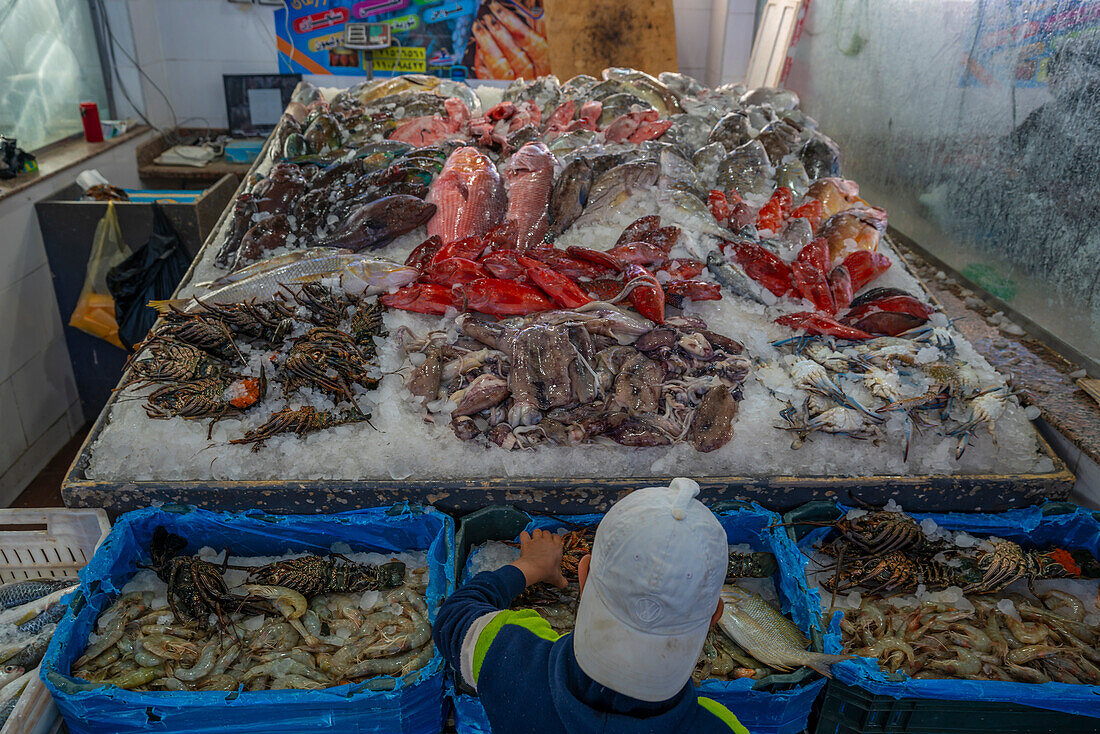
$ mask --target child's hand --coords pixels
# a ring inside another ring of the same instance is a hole
[[[542,581],[564,589],[567,583],[561,572],[561,564],[563,553],[563,537],[544,530],[535,530],[531,535],[524,531],[520,536],[521,555],[519,559],[512,564],[523,572],[528,586]]]

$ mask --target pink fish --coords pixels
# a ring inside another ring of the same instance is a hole
[[[543,242],[549,227],[549,217],[548,213],[551,193],[553,188],[554,157],[542,142],[533,142],[523,146],[511,157],[504,173],[508,186],[508,206],[505,219],[517,221],[518,229],[517,251],[523,252]]]
[[[568,127],[568,131],[584,129],[594,131],[598,131],[598,120],[602,113],[602,102],[598,100],[593,100],[583,103],[577,115],[578,119],[574,120]]]
[[[655,109],[634,109],[614,119],[604,130],[605,139],[609,142],[621,143],[626,141],[639,142],[658,137],[666,131],[671,124],[660,129],[659,114]],[[639,132],[643,133],[639,140],[635,140],[633,136]],[[654,124],[660,131],[655,133]]]
[[[429,236],[438,236],[446,243],[472,236],[481,237],[502,221],[507,203],[500,175],[491,160],[472,147],[462,147],[454,151],[447,160],[441,173],[431,185],[426,201],[436,206],[437,210],[427,226]]]
[[[394,130],[389,139],[408,143],[421,147],[435,144],[443,140],[461,135],[470,123],[470,112],[466,105],[458,98],[447,98],[444,103],[448,116],[433,115],[413,118],[404,122]]]
[[[568,99],[557,107],[548,118],[545,129],[545,135],[551,137],[555,137],[565,131],[573,119],[576,109],[576,105],[574,100]]]

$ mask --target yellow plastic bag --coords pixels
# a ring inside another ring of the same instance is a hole
[[[69,325],[124,348],[119,338],[114,301],[106,285],[106,273],[131,255],[131,251],[123,241],[113,200],[108,203],[107,212],[97,226],[86,272],[86,276],[77,305],[69,321]]]

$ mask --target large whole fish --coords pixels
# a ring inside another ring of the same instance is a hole
[[[374,249],[387,244],[397,237],[427,223],[436,212],[436,206],[411,195],[395,194],[362,204],[351,211],[337,230],[317,243],[321,246],[347,249],[356,252],[363,249]]]
[[[316,283],[326,279],[338,279],[340,287],[352,295],[374,295],[407,285],[419,276],[419,271],[387,259],[330,248],[315,248],[304,251],[309,255],[303,256],[293,253],[256,264],[231,275],[235,280],[208,293],[197,295],[196,299],[208,304],[226,304],[269,300],[288,288],[307,283]],[[162,311],[173,307],[185,311],[196,311],[201,307],[189,298],[152,302],[152,306]],[[271,265],[274,260],[281,260],[278,265]]]
[[[589,190],[592,182],[592,169],[589,163],[584,157],[578,156],[568,163],[554,184],[550,206],[551,230],[554,235],[561,235],[581,214],[588,201]]]
[[[30,670],[39,664],[48,647],[57,625],[48,625],[32,637],[22,639],[17,643],[6,645],[0,652],[0,658],[8,658],[2,662],[7,666],[13,666],[26,670]]]
[[[33,601],[57,590],[70,587],[79,583],[79,579],[71,578],[39,578],[13,582],[0,586],[0,610],[4,610]]]
[[[801,666],[807,666],[826,676],[831,677],[830,665],[854,657],[846,654],[838,655],[807,651],[809,641],[796,626],[757,594],[734,585],[724,585],[721,593],[724,609],[718,624],[722,632],[765,665],[781,670],[792,670]]]
[[[436,206],[436,212],[427,224],[428,236],[437,235],[446,243],[472,236],[483,236],[492,228],[501,222],[505,212],[506,200],[500,175],[491,159],[469,146],[456,149],[448,158],[442,171],[431,185],[426,201]]]
[[[60,621],[67,611],[67,605],[59,603],[55,603],[29,620],[17,626],[18,632],[26,634],[36,634],[43,630],[48,624],[55,624]]]
[[[661,170],[660,164],[655,161],[631,161],[611,168],[595,179],[589,192],[587,205],[580,219],[587,223],[606,211],[620,206],[630,199],[633,193],[651,188],[658,180]]]
[[[14,624],[21,625],[33,619],[60,601],[62,597],[70,593],[80,581],[76,579],[67,579],[71,582],[70,586],[57,588],[43,596],[15,607],[10,608],[0,612],[0,625]]]
[[[505,220],[516,220],[518,227],[517,249],[522,252],[543,242],[549,227],[549,205],[553,187],[554,157],[542,142],[526,144],[512,155],[504,172],[508,194],[508,205]]]

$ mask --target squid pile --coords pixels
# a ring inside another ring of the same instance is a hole
[[[488,441],[507,449],[528,449],[546,441],[565,446],[606,439],[625,446],[660,446],[686,440],[701,453],[718,449],[732,438],[741,385],[749,370],[739,343],[709,331],[701,320],[687,317],[669,318],[660,326],[604,302],[592,301],[580,309],[544,311],[532,316],[493,321],[463,313],[457,323],[461,336],[450,343],[432,334],[419,338],[409,332],[403,348],[420,361],[405,383],[410,392],[423,400],[427,420],[447,420],[459,439]]]
[[[399,560],[371,566],[339,555],[286,557],[252,567],[247,559],[231,559],[247,565],[230,565],[228,556],[217,564],[210,555],[180,556],[188,541],[158,528],[151,545],[151,570],[156,576],[135,577],[99,619],[86,649],[73,665],[72,676],[88,683],[58,682],[74,690],[105,685],[140,691],[248,691],[294,689],[314,690],[367,680],[369,690],[387,690],[413,680],[434,655],[426,599],[427,565],[409,569]],[[235,572],[240,579],[239,591],[227,579]]]

